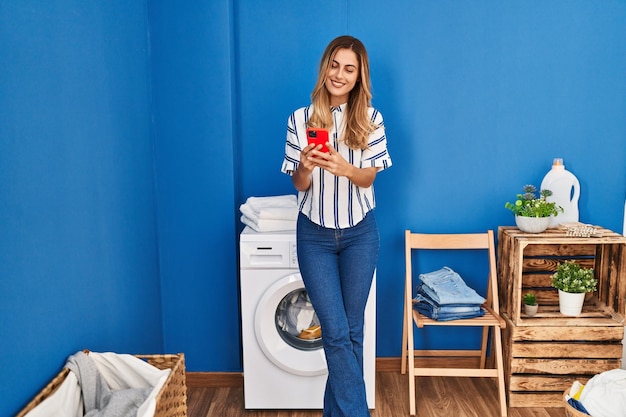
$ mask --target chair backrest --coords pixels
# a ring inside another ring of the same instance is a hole
[[[479,249],[486,250],[488,254],[489,267],[486,299],[485,304],[495,312],[499,313],[498,291],[496,275],[496,263],[494,235],[492,230],[482,233],[448,234],[435,234],[413,233],[407,229],[405,233],[406,279],[406,285],[405,292],[408,297],[412,297],[412,250],[417,249],[442,250],[462,250]]]

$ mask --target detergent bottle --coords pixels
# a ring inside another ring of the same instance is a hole
[[[552,195],[547,197],[547,201],[555,202],[559,206],[563,208],[563,212],[558,214],[558,216],[551,216],[550,225],[553,227],[563,223],[574,222],[579,222],[578,202],[580,194],[580,185],[578,180],[574,174],[566,170],[562,158],[555,158],[553,162],[552,168],[545,176],[541,184],[540,190],[548,189],[552,191]]]

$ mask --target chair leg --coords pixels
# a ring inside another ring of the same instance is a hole
[[[410,416],[416,416],[416,387],[414,341],[414,332],[412,316],[412,310],[408,310],[409,306],[405,300],[404,306],[403,347],[402,370],[404,374],[408,363],[409,393],[409,400]]]
[[[406,310],[406,302],[404,306],[403,319],[403,325],[402,346],[401,369],[401,374],[406,374],[407,362],[407,350],[408,346],[407,341],[407,322],[406,315],[407,317]]]
[[[498,376],[497,380],[498,384],[498,391],[500,406],[500,411],[501,417],[507,417],[507,402],[505,386],[504,371],[502,348],[501,329],[498,327],[494,327],[495,364],[497,370]]]
[[[409,401],[410,415],[415,417],[416,413],[416,383],[415,379],[416,377],[414,371],[415,366],[414,359],[414,354],[412,349],[409,349],[409,356],[408,360],[409,364]]]
[[[487,351],[489,343],[489,327],[483,327],[482,334],[481,348],[481,352],[479,366],[483,370],[486,366]]]

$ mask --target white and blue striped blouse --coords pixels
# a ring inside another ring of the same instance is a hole
[[[368,212],[375,207],[375,199],[373,185],[366,188],[356,186],[347,177],[338,177],[317,167],[312,172],[311,188],[298,194],[299,210],[313,222],[325,228],[341,229],[354,226],[362,220]],[[383,170],[391,166],[392,162],[387,147],[383,117],[375,108],[368,109],[371,119],[377,128],[369,135],[368,148],[364,150],[350,148],[342,141],[337,140],[342,137],[345,128],[343,118],[346,104],[333,109],[334,127],[329,133],[329,141],[347,161],[360,168],[373,167]],[[307,146],[306,124],[313,110],[312,106],[297,109],[288,119],[285,155],[281,171],[290,175],[296,170],[300,161],[300,151]]]

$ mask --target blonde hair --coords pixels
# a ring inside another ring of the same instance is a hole
[[[355,86],[349,94],[346,117],[344,117],[345,129],[343,140],[347,146],[353,149],[366,149],[369,135],[375,127],[370,119],[368,112],[372,99],[368,56],[366,49],[361,41],[351,36],[341,36],[331,41],[327,47],[321,59],[317,83],[311,95],[313,111],[308,123],[309,127],[320,127],[330,129],[333,124],[330,101],[330,95],[325,86],[326,79],[336,53],[340,49],[350,49],[356,54],[359,65],[359,77]]]

